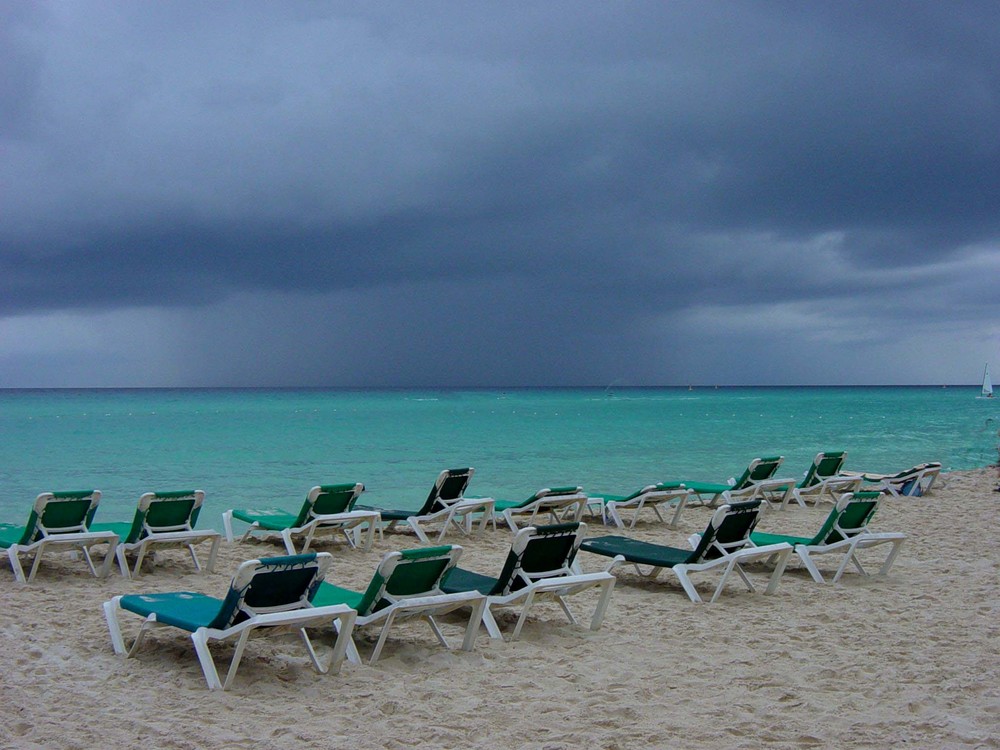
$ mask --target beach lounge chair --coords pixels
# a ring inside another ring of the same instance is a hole
[[[941,473],[942,465],[938,462],[930,462],[917,465],[909,469],[893,474],[881,474],[866,472],[843,472],[844,476],[860,477],[865,484],[872,484],[876,485],[875,489],[884,491],[893,496],[919,496],[928,494]]]
[[[239,541],[243,542],[258,532],[279,532],[289,554],[296,554],[295,541],[301,540],[302,546],[299,552],[307,552],[313,541],[319,538],[343,534],[350,546],[370,550],[373,544],[376,531],[379,527],[380,517],[376,511],[356,508],[355,503],[365,488],[360,482],[317,486],[310,490],[296,515],[276,507],[239,509],[228,510],[223,513],[223,522],[227,541],[232,542],[234,537],[232,522],[234,518],[251,524]]]
[[[97,509],[101,495],[98,490],[47,492],[39,494],[34,503],[26,526],[7,524],[0,525],[0,549],[6,549],[15,578],[20,583],[27,583],[33,580],[43,557],[48,551],[65,550],[81,552],[91,571],[96,577],[106,577],[115,558],[115,550],[119,540],[118,535],[110,531],[90,531],[89,526]],[[104,561],[99,568],[95,568],[90,549],[103,544],[109,545]],[[33,555],[30,571],[25,577],[20,557]]]
[[[477,591],[488,598],[483,621],[491,638],[502,639],[500,628],[491,611],[495,608],[521,605],[521,610],[510,640],[517,640],[533,602],[545,598],[556,600],[572,625],[577,623],[564,598],[595,587],[601,588],[601,594],[590,624],[590,630],[599,630],[608,606],[615,581],[614,576],[607,572],[576,574],[570,569],[586,531],[586,525],[581,523],[564,524],[522,528],[515,536],[503,568],[497,577],[483,575],[456,567],[449,573],[442,586],[445,592]]]
[[[666,522],[660,509],[668,507],[674,509],[668,526],[676,528],[679,517],[686,505],[688,499],[692,492],[682,485],[668,488],[661,485],[648,485],[626,496],[588,493],[588,505],[600,504],[602,517],[606,525],[609,518],[618,528],[626,528],[622,515],[622,510],[628,510],[632,513],[628,528],[633,530],[641,512],[645,509],[651,509],[661,522]]]
[[[770,594],[776,590],[793,546],[787,543],[756,547],[751,546],[749,537],[759,519],[762,500],[756,500],[730,505],[723,505],[716,509],[704,533],[692,535],[688,540],[694,550],[688,550],[616,536],[603,536],[585,540],[580,547],[586,551],[614,558],[606,570],[610,572],[625,562],[632,564],[640,575],[655,578],[661,569],[670,569],[676,574],[684,590],[692,601],[698,603],[703,601],[690,579],[690,573],[722,569],[722,576],[710,600],[716,601],[731,573],[735,571],[751,593],[756,590],[742,567],[744,563],[757,560],[773,559],[775,566],[765,593]],[[640,565],[652,566],[648,573],[642,572]]]
[[[862,481],[859,477],[845,476],[841,474],[846,457],[846,451],[818,453],[802,479],[785,494],[781,506],[783,510],[793,498],[800,506],[807,507],[807,501],[811,499],[815,508],[823,500],[828,499],[835,504],[841,493],[858,491]]]
[[[501,512],[511,531],[516,532],[519,528],[514,518],[522,518],[527,525],[535,525],[537,520],[549,519],[552,523],[569,522],[579,522],[588,505],[588,497],[578,485],[541,489],[523,501],[496,501],[494,510]]]
[[[439,642],[446,648],[450,647],[434,618],[461,608],[472,607],[462,646],[464,651],[471,651],[486,605],[486,598],[478,592],[445,593],[441,586],[442,579],[457,563],[463,549],[457,545],[432,547],[390,552],[384,556],[365,591],[356,591],[325,582],[321,584],[312,600],[315,606],[346,605],[357,611],[356,628],[381,624],[381,630],[368,664],[373,664],[378,660],[393,623],[398,620],[417,617],[427,621]],[[362,661],[353,640],[348,646],[347,657],[356,664]]]
[[[248,639],[254,631],[265,628],[278,632],[297,631],[304,643],[316,672],[338,671],[349,645],[356,613],[348,606],[313,607],[309,599],[332,563],[332,556],[326,552],[251,560],[240,564],[224,598],[220,599],[195,592],[160,593],[116,596],[104,603],[103,607],[115,653],[131,658],[150,629],[157,626],[170,626],[189,632],[209,689],[225,689],[230,686],[240,663]],[[330,661],[326,666],[321,663],[306,632],[305,627],[325,627],[335,624],[338,634]],[[238,638],[225,681],[221,681],[208,642]],[[126,649],[118,614],[124,610],[144,619],[131,646]]]
[[[843,553],[843,558],[832,579],[835,583],[840,579],[848,564],[852,563],[862,575],[868,575],[856,555],[857,551],[884,544],[892,544],[891,550],[880,568],[879,575],[887,575],[906,537],[903,533],[873,533],[868,530],[868,524],[878,508],[881,492],[856,492],[843,494],[838,500],[818,533],[812,538],[757,532],[751,534],[751,542],[756,545],[766,546],[784,543],[793,545],[795,552],[816,582],[823,583],[824,578],[813,560],[813,555]]]
[[[212,573],[221,536],[216,530],[194,530],[204,499],[204,492],[200,490],[186,490],[165,492],[147,492],[140,497],[132,522],[90,524],[90,531],[112,531],[121,538],[115,551],[122,575],[131,578],[137,577],[147,555],[154,556],[156,549],[184,547],[188,550],[197,570],[202,570],[195,548],[195,544],[210,543],[208,560],[205,570]],[[134,567],[130,569],[128,557],[135,555]]]
[[[730,498],[746,500],[732,493],[753,492],[754,484],[773,479],[783,460],[783,455],[774,457],[756,458],[752,460],[739,479],[731,478],[725,483],[719,483],[683,480],[679,481],[662,482],[659,486],[665,489],[685,487],[693,492],[688,502],[696,501],[702,505],[713,507],[722,499],[725,492]],[[794,480],[785,480],[790,484],[794,484]]]
[[[405,521],[424,544],[432,543],[422,525],[440,524],[440,529],[435,543],[440,543],[450,528],[454,527],[466,535],[472,534],[474,517],[479,516],[475,532],[482,532],[493,519],[494,503],[493,498],[466,498],[464,494],[474,473],[474,467],[443,470],[439,475],[420,510],[410,510],[361,507],[379,511],[383,521],[388,521],[388,530],[392,530],[400,521]]]

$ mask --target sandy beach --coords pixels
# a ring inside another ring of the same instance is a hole
[[[1000,742],[1000,504],[995,468],[955,473],[929,497],[885,499],[872,528],[906,533],[909,538],[888,578],[866,578],[850,571],[839,585],[815,585],[794,557],[775,596],[748,593],[734,580],[715,605],[693,605],[669,572],[652,583],[622,569],[604,626],[597,634],[568,624],[555,604],[539,604],[517,643],[491,641],[483,630],[473,653],[443,650],[423,622],[398,625],[376,667],[345,665],[339,674],[317,675],[296,639],[255,639],[248,648],[235,683],[226,693],[207,690],[189,637],[167,627],[151,634],[135,658],[125,660],[113,654],[100,605],[115,594],[192,589],[221,597],[239,561],[282,553],[276,543],[223,544],[214,575],[197,575],[182,551],[165,552],[154,570],[131,583],[115,572],[104,581],[91,577],[82,563],[61,555],[49,556],[32,585],[17,586],[6,559],[0,565],[0,705],[0,748],[226,748],[240,747],[467,748],[730,748],[873,747],[997,747]],[[330,581],[359,588],[366,585],[380,556],[388,550],[417,546],[410,534],[388,534],[369,554],[327,543],[336,558]],[[475,539],[452,538],[465,547],[462,567],[497,574],[512,537],[500,530]],[[692,507],[683,513],[678,531],[647,521],[628,534],[682,547],[688,534],[703,530],[710,511]],[[760,530],[811,535],[827,515],[829,506],[767,513]],[[588,592],[569,601],[582,623],[588,621],[597,596]],[[603,569],[606,558],[580,553],[584,571]],[[446,633],[458,645],[461,622],[446,620]],[[363,655],[371,648],[374,632],[359,639]],[[221,518],[205,517],[199,526],[221,528]],[[618,532],[590,523],[590,535]],[[232,647],[217,646],[220,664]],[[885,546],[868,553],[872,558],[885,556]],[[316,637],[325,653],[331,641]],[[764,583],[766,571],[751,576]]]

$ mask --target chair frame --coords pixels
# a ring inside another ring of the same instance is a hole
[[[494,608],[521,606],[517,621],[509,640],[517,640],[533,604],[537,601],[548,599],[557,602],[571,625],[580,625],[564,598],[595,587],[600,588],[600,596],[588,628],[593,631],[599,631],[609,605],[616,580],[609,572],[583,573],[573,572],[572,563],[588,529],[585,523],[570,523],[547,526],[530,526],[522,528],[515,535],[508,558],[500,577],[495,578],[494,592],[486,595],[487,602],[482,619],[491,638],[503,640],[503,635],[493,612]],[[571,538],[571,543],[561,564],[551,569],[526,571],[523,566],[525,556],[532,545],[549,543],[557,537]]]
[[[313,486],[309,491],[304,502],[310,506],[302,523],[280,529],[269,529],[262,527],[259,521],[250,522],[250,526],[239,540],[242,544],[258,532],[279,533],[289,555],[307,552],[316,539],[342,533],[350,547],[368,551],[372,549],[376,533],[381,534],[381,516],[377,510],[356,509],[330,514],[316,514],[313,509],[322,494],[335,491],[345,491],[352,486],[353,496],[347,507],[352,507],[366,487],[361,483],[350,484]],[[223,512],[223,523],[227,541],[232,542],[234,538],[233,527],[234,509]],[[249,509],[242,511],[247,515],[262,515],[271,509]],[[302,548],[296,551],[295,540],[302,538]],[[304,517],[300,510],[299,518]]]
[[[476,469],[472,467],[447,469],[440,472],[422,507],[416,511],[373,508],[381,513],[383,521],[387,521],[386,530],[392,531],[400,521],[405,521],[423,544],[441,544],[449,530],[453,528],[466,536],[479,535],[490,523],[495,528],[494,506],[496,501],[492,498],[466,498],[464,494]],[[432,540],[424,526],[428,526],[441,523],[436,539]],[[474,524],[476,514],[479,514],[478,523]]]
[[[425,619],[439,643],[447,649],[451,648],[434,617],[471,606],[471,613],[466,627],[461,650],[472,651],[486,605],[486,597],[477,592],[445,593],[440,587],[441,580],[457,564],[463,549],[456,544],[389,552],[382,559],[357,608],[356,629],[371,626],[382,626],[368,664],[373,666],[379,659],[393,624],[399,620],[414,618]],[[436,561],[444,562],[444,566],[437,578],[437,583],[431,590],[407,595],[392,594],[388,590],[392,585],[392,577],[409,565]],[[347,647],[347,658],[353,663],[361,664],[362,660],[353,637]],[[357,593],[335,587],[340,590],[330,596],[339,596],[340,592]],[[323,587],[319,587],[321,598]]]
[[[256,559],[242,563],[235,574],[225,600],[217,600],[222,610],[230,610],[223,627],[201,626],[189,632],[202,670],[210,690],[225,690],[231,685],[241,661],[247,643],[253,632],[264,628],[277,632],[297,631],[304,644],[313,667],[320,674],[339,671],[350,643],[356,616],[355,610],[343,605],[311,607],[308,596],[332,565],[332,555],[324,552],[287,557]],[[251,591],[254,577],[260,574],[311,566],[315,568],[313,581],[297,600],[278,606],[254,608],[245,601]],[[150,630],[157,627],[173,627],[183,630],[187,628],[158,621],[156,611],[144,616],[138,632],[131,645],[126,647],[119,620],[120,612],[137,613],[122,606],[124,596],[119,595],[104,603],[103,609],[115,653],[129,658],[133,656]],[[321,662],[306,631],[305,627],[327,627],[334,622],[337,635],[329,663],[325,665]],[[209,647],[211,641],[228,640],[237,639],[225,680],[221,680]],[[237,616],[247,616],[245,620],[236,622]]]
[[[527,516],[526,526],[536,526],[540,519],[547,519],[552,523],[579,522],[587,507],[589,499],[582,486],[558,488],[544,488],[538,491],[530,498],[517,505],[503,509],[502,514],[511,531],[516,533],[519,528],[514,517]]]
[[[140,497],[132,527],[125,536],[121,536],[115,552],[120,571],[124,577],[134,579],[140,575],[142,565],[147,556],[155,560],[155,548],[187,548],[197,571],[212,573],[214,569],[221,534],[214,530],[195,530],[194,526],[203,505],[205,493],[201,490],[171,492],[147,492]],[[186,519],[180,523],[168,525],[154,525],[150,521],[151,510],[157,505],[167,503],[187,503],[192,504]],[[210,543],[208,561],[203,569],[196,551],[195,544]],[[136,557],[133,568],[128,564],[128,556],[134,553]],[[98,529],[105,524],[95,524],[93,528]],[[119,524],[106,524],[110,527]]]
[[[611,496],[590,495],[588,501],[591,505],[596,500],[600,500],[602,519],[606,526],[609,518],[618,528],[634,529],[642,510],[649,507],[660,521],[667,524],[669,528],[676,528],[681,514],[693,492],[681,484],[677,487],[664,488],[659,485],[648,485],[630,496],[619,498]],[[660,506],[673,505],[673,513],[668,523],[661,513]],[[632,517],[627,527],[622,517],[621,510],[632,510]]]
[[[857,557],[857,552],[884,544],[892,544],[891,548],[877,575],[885,577],[891,568],[906,538],[906,534],[895,532],[870,532],[868,525],[878,508],[882,492],[849,492],[841,495],[824,524],[816,536],[811,539],[774,534],[769,536],[782,538],[794,546],[794,551],[816,583],[826,583],[825,579],[812,556],[844,552],[844,556],[832,579],[833,584],[838,582],[849,564],[853,564],[861,575],[870,576]],[[869,508],[860,507],[861,514],[853,526],[843,526],[842,522],[853,505],[867,504]]]
[[[11,526],[7,528],[22,528],[21,540],[7,546],[7,553],[16,581],[24,585],[33,581],[45,553],[51,550],[67,549],[81,552],[91,572],[95,577],[102,578],[107,576],[115,559],[115,551],[119,542],[118,534],[108,531],[90,531],[89,525],[97,509],[101,496],[100,490],[42,492],[36,497],[27,525],[23,527]],[[66,519],[66,525],[59,526],[49,525],[45,522],[57,514],[62,504],[75,504],[82,513],[71,512],[72,519]],[[108,544],[108,550],[100,567],[95,567],[91,554],[91,547]],[[32,554],[33,558],[29,572],[26,577],[19,557]]]
[[[630,563],[639,575],[653,580],[665,568],[672,570],[691,601],[702,604],[703,600],[691,580],[691,574],[722,568],[722,575],[709,601],[713,603],[717,600],[731,574],[735,572],[750,592],[757,591],[742,566],[746,563],[765,559],[774,563],[765,594],[775,594],[793,546],[786,543],[757,547],[750,546],[749,536],[760,517],[761,499],[731,505],[725,504],[717,508],[703,533],[692,535],[687,539],[693,550],[685,561],[668,566],[650,564],[650,571],[644,572],[640,567],[640,563],[629,560],[625,554],[615,554],[606,571],[611,572],[621,565]],[[591,549],[584,544],[582,549],[598,554],[611,555]],[[681,550],[663,545],[649,545],[675,551]],[[730,534],[735,526],[739,533]]]

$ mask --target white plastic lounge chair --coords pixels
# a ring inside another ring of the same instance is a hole
[[[106,577],[114,560],[119,537],[112,531],[90,531],[89,525],[97,509],[101,495],[99,490],[44,492],[37,496],[25,527],[6,524],[0,525],[0,549],[6,549],[15,578],[20,583],[27,583],[33,580],[43,556],[49,551],[66,550],[81,552],[93,574],[98,577]],[[95,568],[91,555],[91,549],[102,544],[109,546],[101,568]],[[34,555],[30,571],[25,578],[20,556]]]
[[[881,474],[865,472],[842,472],[846,476],[860,477],[865,484],[872,484],[876,485],[873,489],[880,490],[894,496],[921,496],[929,493],[942,470],[942,465],[938,462],[930,462],[917,465],[909,469],[893,474]]]
[[[633,529],[643,509],[651,509],[661,522],[666,522],[661,512],[661,507],[669,507],[674,510],[668,525],[672,528],[676,528],[679,517],[692,493],[683,484],[669,488],[658,485],[648,485],[626,496],[588,493],[588,504],[593,505],[595,500],[600,503],[602,517],[606,524],[609,518],[618,528],[626,528],[621,512],[626,509],[633,513],[627,528]]]
[[[316,486],[311,489],[297,515],[275,507],[263,508],[233,509],[223,512],[223,522],[227,541],[232,542],[234,537],[232,522],[234,518],[251,524],[239,541],[243,542],[258,532],[279,532],[289,554],[296,554],[295,541],[301,539],[302,545],[298,552],[307,552],[315,539],[343,534],[350,546],[370,550],[373,544],[376,531],[380,526],[380,517],[377,511],[356,508],[355,503],[365,488],[362,483],[349,483]]]
[[[817,454],[802,480],[792,487],[783,499],[781,506],[783,510],[792,499],[802,507],[807,507],[807,501],[811,499],[815,508],[823,499],[835,503],[841,494],[860,490],[861,477],[845,476],[841,474],[846,457],[846,450],[836,452],[821,452]]]
[[[523,518],[526,525],[536,525],[537,521],[548,520],[553,523],[568,522],[579,522],[587,506],[589,498],[578,485],[541,489],[523,501],[496,501],[494,510],[501,512],[511,531],[516,532],[519,528],[514,518]]]
[[[195,592],[178,592],[117,596],[106,602],[103,607],[115,653],[131,657],[139,647],[149,629],[156,626],[172,626],[189,632],[209,688],[224,690],[229,687],[236,673],[249,637],[256,629],[267,628],[276,632],[297,631],[306,647],[313,666],[317,672],[338,671],[349,645],[356,613],[348,606],[314,607],[309,600],[332,563],[332,556],[326,552],[246,561],[240,565],[223,600]],[[304,628],[335,625],[338,634],[329,664],[322,665]],[[221,682],[208,645],[212,640],[226,640],[238,638],[225,682]],[[118,618],[120,611],[126,611],[144,618],[138,634],[130,647],[126,649]]]
[[[477,591],[487,597],[487,605],[482,619],[492,639],[502,639],[500,628],[492,612],[494,608],[521,605],[521,610],[510,640],[517,640],[533,602],[546,598],[555,600],[573,625],[578,624],[564,598],[597,586],[602,591],[590,624],[591,631],[599,630],[609,604],[615,581],[614,576],[607,572],[576,574],[570,568],[586,532],[586,525],[581,523],[565,524],[522,528],[515,536],[502,571],[498,577],[487,576],[456,567],[449,574],[441,587],[447,592]]]
[[[786,543],[793,545],[795,552],[816,582],[823,583],[824,578],[813,559],[813,555],[843,553],[843,558],[833,577],[833,582],[839,581],[848,564],[852,563],[861,574],[868,575],[857,556],[858,551],[884,544],[892,544],[890,552],[880,568],[879,575],[887,575],[906,537],[903,533],[873,533],[867,528],[878,507],[881,492],[843,493],[818,533],[813,538],[756,532],[751,535],[751,543],[762,546]]]
[[[747,562],[774,558],[775,566],[765,593],[770,594],[776,591],[792,547],[788,542],[754,548],[750,544],[749,536],[759,519],[761,500],[720,506],[714,513],[704,533],[692,535],[689,539],[693,551],[616,536],[597,537],[584,541],[580,548],[586,551],[614,558],[607,568],[608,573],[627,561],[641,575],[654,579],[661,569],[670,569],[676,574],[684,590],[692,601],[698,603],[703,601],[690,579],[690,573],[722,568],[722,576],[710,600],[715,603],[732,571],[736,572],[750,592],[756,591],[741,565]],[[644,574],[639,565],[651,565],[651,570]]]
[[[494,522],[494,500],[490,498],[466,498],[464,494],[474,473],[474,467],[443,470],[439,475],[422,507],[418,511],[399,509],[369,508],[380,512],[383,521],[389,521],[387,529],[392,530],[398,522],[405,521],[423,543],[428,544],[432,542],[423,526],[441,525],[435,543],[440,543],[450,528],[455,528],[465,535],[482,532],[490,522]],[[473,530],[473,522],[478,516],[478,524]]]
[[[120,541],[116,549],[116,556],[123,576],[133,578],[138,576],[146,556],[154,557],[156,549],[184,547],[188,550],[197,570],[203,570],[195,550],[195,544],[210,543],[208,560],[205,570],[212,573],[221,536],[216,530],[194,530],[204,499],[204,492],[200,490],[186,490],[165,492],[147,492],[141,496],[132,523],[95,523],[90,526],[90,531],[111,531],[119,536]],[[130,569],[128,557],[135,555],[134,567]]]
[[[472,609],[462,645],[463,650],[471,652],[486,604],[486,598],[478,592],[446,593],[441,589],[441,580],[457,563],[463,549],[458,546],[442,546],[390,552],[384,556],[365,591],[355,591],[324,582],[311,600],[317,606],[346,605],[357,611],[356,626],[382,625],[381,632],[368,664],[373,664],[378,660],[392,625],[396,620],[417,617],[427,621],[439,642],[446,648],[450,647],[434,618],[465,607]],[[356,664],[362,661],[353,640],[348,646],[347,657]]]
[[[784,458],[783,455],[753,459],[739,479],[732,477],[725,483],[717,483],[686,480],[663,482],[658,485],[664,489],[684,487],[692,491],[693,496],[689,498],[688,503],[697,501],[701,505],[713,507],[723,500],[723,493],[740,493],[746,490],[752,490],[754,484],[773,479]],[[793,485],[795,480],[782,480]]]

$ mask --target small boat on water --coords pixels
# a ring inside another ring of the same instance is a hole
[[[985,367],[983,378],[982,389],[980,398],[993,398],[993,388],[990,376],[989,365],[988,362]]]

